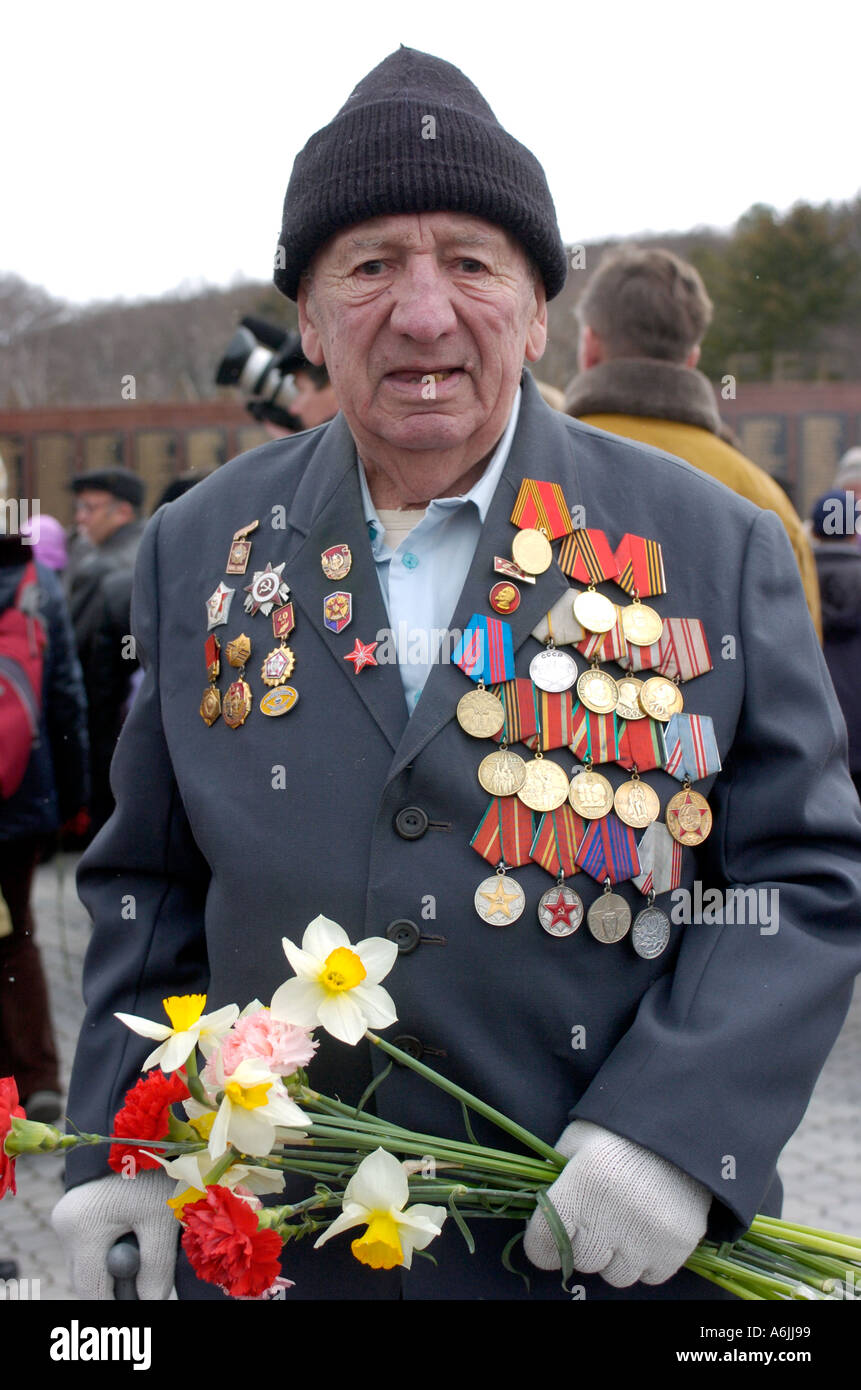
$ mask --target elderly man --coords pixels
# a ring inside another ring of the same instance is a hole
[[[298,302],[306,356],[328,366],[342,410],[330,424],[234,461],[151,521],[138,565],[134,623],[148,671],[115,756],[116,814],[83,863],[79,886],[97,924],[87,970],[88,1006],[68,1109],[82,1128],[106,1131],[147,1049],[111,1019],[116,1010],[156,1019],[165,995],[208,989],[208,1009],[270,995],[287,973],[280,943],[323,912],[356,939],[384,934],[399,947],[389,984],[400,1020],[387,1036],[571,1155],[550,1195],[571,1235],[579,1289],[588,1299],[722,1296],[680,1266],[705,1232],[729,1237],[781,1202],[774,1162],[797,1123],[845,1013],[859,956],[860,809],[845,768],[845,737],[781,523],[678,460],[586,427],[545,407],[524,364],[542,355],[546,299],[561,290],[566,267],[549,192],[535,158],[503,131],[475,87],[446,62],[402,48],[373,71],[297,158],[286,199],[275,282]],[[300,1298],[526,1298],[500,1258],[517,1225],[485,1220],[472,1257],[450,1222],[426,1262],[371,1274],[343,1248],[289,1245],[284,1264]],[[59,1216],[82,1289],[105,1296],[104,1253],[119,1231],[135,1229],[143,1249],[142,1297],[167,1295],[178,1236],[161,1174],[108,1178],[98,1150],[76,1151]],[[379,1113],[420,1131],[463,1134],[459,1107],[406,1069],[394,1069],[373,1097]],[[631,911],[704,888],[777,892],[780,916],[712,924]],[[379,1059],[324,1037],[312,1070],[317,1085],[350,1100],[362,1095]],[[224,697],[205,684],[207,623],[226,645],[245,634],[252,654]],[[561,1298],[557,1251],[542,1216],[527,1232],[532,1298]],[[219,1297],[179,1259],[180,1297]],[[626,666],[657,670],[646,714]],[[503,720],[507,744],[538,739],[536,757],[496,747]],[[636,641],[607,655],[624,615]],[[634,832],[651,798],[667,820]],[[595,806],[605,782],[621,817]],[[475,775],[488,754],[495,769],[487,790]],[[290,687],[263,687],[290,664]],[[609,715],[595,710],[611,686],[617,692]],[[464,637],[452,654],[441,628]]]

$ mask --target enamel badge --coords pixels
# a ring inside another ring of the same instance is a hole
[[[235,590],[228,587],[222,582],[206,602],[207,618],[207,629],[211,630],[216,627],[227,623],[230,608]]]
[[[269,686],[275,687],[287,680],[292,673],[295,665],[295,656],[290,649],[282,644],[268,653],[261,667],[261,676],[264,683]]]
[[[261,698],[259,707],[262,713],[271,717],[280,716],[290,711],[298,700],[298,692],[291,685],[282,685],[271,690]]]
[[[294,604],[290,602],[276,609],[272,614],[273,635],[276,639],[285,640],[295,628]]]
[[[377,666],[377,662],[373,655],[378,643],[363,644],[357,637],[355,641],[354,651],[345,656],[344,660],[353,662],[356,675],[366,666]]]
[[[257,519],[235,532],[231,545],[226,566],[226,573],[233,575],[245,574],[250,555],[252,542],[248,539],[249,533],[255,530],[260,523]]]
[[[281,578],[285,561],[273,569],[271,563],[267,563],[265,570],[255,572],[252,583],[243,589],[247,596],[244,602],[245,611],[254,617],[259,610],[268,616],[277,602],[284,604],[290,595],[289,587]]]
[[[321,561],[323,572],[328,579],[336,581],[343,579],[349,574],[352,563],[352,558],[350,547],[346,544],[338,544],[321,553]]]
[[[340,633],[352,620],[352,595],[348,592],[338,591],[327,596],[324,600],[324,610],[323,621],[325,627],[335,633]]]

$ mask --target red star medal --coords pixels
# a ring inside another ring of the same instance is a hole
[[[377,666],[377,662],[373,655],[378,643],[364,644],[356,637],[354,651],[344,656],[344,660],[353,662],[356,675],[366,666]]]

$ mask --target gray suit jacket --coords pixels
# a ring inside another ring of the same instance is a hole
[[[552,881],[536,864],[517,870],[528,908],[516,925],[494,929],[476,916],[472,895],[490,870],[468,844],[488,803],[475,772],[489,746],[467,737],[453,715],[469,684],[455,665],[437,664],[409,721],[397,666],[354,670],[344,655],[388,626],[361,509],[354,444],[343,416],[299,437],[269,444],[226,465],[151,521],[138,559],[133,624],[148,672],[120,741],[112,772],[118,810],[83,860],[79,888],[96,922],[85,982],[88,1005],[68,1106],[76,1125],[106,1131],[149,1046],[111,1018],[114,1009],[160,1019],[162,996],[209,986],[208,1009],[269,996],[290,973],[280,945],[321,912],[342,923],[354,941],[408,918],[423,932],[419,947],[400,956],[387,982],[400,1014],[388,1037],[418,1037],[433,1065],[553,1143],[571,1115],[594,1121],[661,1154],[712,1189],[712,1233],[736,1235],[759,1209],[778,1209],[775,1167],[843,1020],[860,960],[861,812],[846,769],[845,729],[806,609],[793,555],[780,522],[676,458],[589,428],[546,407],[526,374],[521,420],[451,626],[462,629],[474,611],[486,612],[494,554],[510,555],[512,504],[523,476],[553,480],[614,545],[629,530],[663,545],[669,593],[651,602],[664,615],[702,618],[716,668],[685,685],[686,710],[713,717],[724,770],[696,787],[709,797],[716,824],[705,846],[684,853],[684,885],[776,889],[779,926],[676,924],[666,953],[646,962],[626,942],[602,946],[583,928],[571,939],[551,939],[537,924],[535,905]],[[256,703],[244,727],[203,724],[205,602],[221,579],[237,590],[222,644],[244,630],[254,643],[248,672]],[[296,708],[277,720],[260,714],[260,664],[275,643],[269,618],[244,614],[242,587],[268,561],[283,568],[296,604]],[[402,1281],[406,1297],[517,1297],[523,1286],[498,1266],[499,1222],[482,1222],[479,1255],[469,1258],[456,1231]],[[376,1276],[300,1246],[287,1250],[298,1296],[392,1296],[400,1275]],[[463,1132],[458,1107],[407,1071],[396,1069],[376,1094],[379,1111],[423,1132]],[[354,623],[339,636],[323,628],[322,550],[344,541],[353,549]],[[554,562],[510,616],[519,676],[538,647],[530,631],[570,584]],[[378,1059],[330,1042],[311,1074],[346,1098],[357,1095]],[[598,1277],[582,1277],[589,1297],[708,1297],[713,1291],[684,1273],[660,1288],[615,1292]],[[261,520],[245,580],[224,574],[230,537],[253,518]],[[411,805],[425,811],[429,826],[418,838],[404,838],[395,817]],[[103,1173],[104,1155],[86,1150],[72,1156],[74,1182]],[[645,774],[665,805],[680,785],[662,771]],[[558,1297],[556,1276],[535,1275],[537,1296]],[[588,906],[601,889],[582,873],[574,883]],[[644,901],[629,882],[619,889],[636,911]],[[602,768],[615,785],[629,775],[613,764]],[[585,1027],[585,1046],[571,1047],[576,1026]],[[571,771],[565,750],[547,754]]]

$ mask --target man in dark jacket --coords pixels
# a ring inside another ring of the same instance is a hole
[[[817,499],[812,509],[813,552],[819,578],[823,626],[823,654],[847,725],[849,768],[857,789],[861,792],[861,603],[861,550],[858,543],[858,534],[861,524],[858,515],[859,505],[856,492],[835,490]]]

